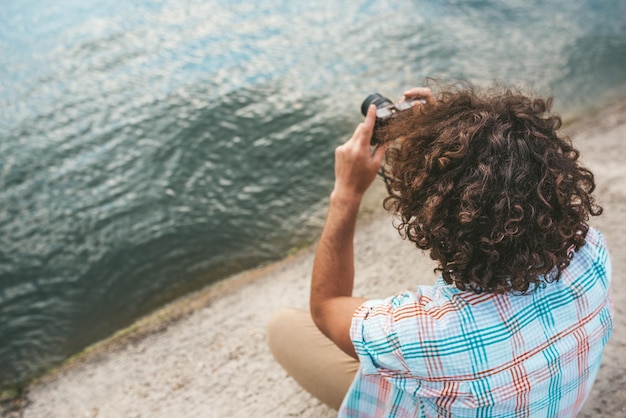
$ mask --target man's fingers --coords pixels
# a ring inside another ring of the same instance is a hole
[[[430,88],[424,87],[415,87],[404,92],[405,99],[410,99],[421,98],[425,99],[427,103],[432,104],[435,100],[433,96]]]
[[[376,105],[370,105],[367,112],[364,122],[359,125],[358,137],[361,143],[370,143],[373,132],[376,119]]]
[[[386,149],[386,145],[383,144],[376,147],[372,155],[374,163],[380,166],[384,157],[384,156]]]
[[[373,130],[375,122],[376,116],[376,106],[372,104],[373,105],[370,105],[364,121],[363,124],[364,129],[371,130],[369,131]]]
[[[404,96],[407,97],[423,96],[430,95],[432,94],[430,88],[424,87],[416,87],[408,90],[404,92]]]

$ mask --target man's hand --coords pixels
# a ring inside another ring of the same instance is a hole
[[[373,181],[381,165],[384,154],[384,147],[380,146],[375,149],[373,154],[370,150],[370,142],[376,118],[376,109],[375,105],[370,105],[364,122],[358,125],[350,139],[345,143],[337,148],[335,152],[335,186],[332,197],[354,199],[360,203],[360,200]]]

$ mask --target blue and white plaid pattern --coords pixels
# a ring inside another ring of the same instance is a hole
[[[434,286],[421,286],[414,292],[403,292],[385,300],[370,300],[357,309],[352,321],[351,336],[361,364],[357,374],[339,412],[339,417],[498,417],[575,416],[587,398],[600,366],[603,350],[612,330],[612,309],[608,291],[611,273],[611,265],[603,235],[591,228],[586,236],[587,244],[577,252],[558,282],[549,284],[528,295],[476,293],[459,290],[440,279]]]

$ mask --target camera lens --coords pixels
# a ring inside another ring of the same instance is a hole
[[[392,101],[378,93],[372,93],[366,97],[361,106],[361,113],[365,116],[370,105],[373,104],[378,108],[384,107],[386,106],[393,105]]]

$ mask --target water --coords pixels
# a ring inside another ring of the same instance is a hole
[[[0,269],[0,385],[10,385],[30,377],[173,298],[240,271],[283,256],[291,248],[315,239],[322,224],[326,197],[332,187],[333,149],[347,138],[360,118],[360,101],[374,89],[395,98],[430,75],[442,80],[467,79],[480,86],[496,81],[532,87],[536,92],[556,95],[556,110],[570,118],[623,96],[626,83],[626,4],[622,1],[507,1],[347,1],[322,2],[185,0],[120,2],[112,1],[41,0],[0,4]]]

